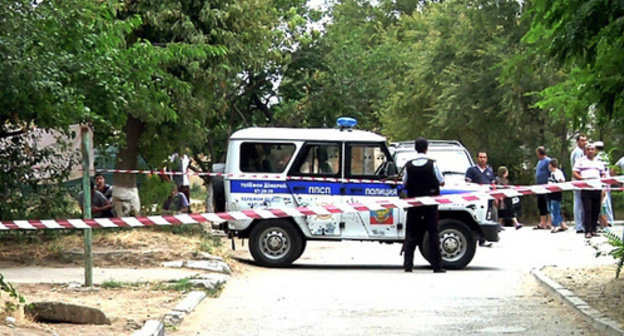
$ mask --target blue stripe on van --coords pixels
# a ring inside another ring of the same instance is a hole
[[[274,181],[252,180],[230,180],[230,191],[234,193],[265,194],[303,194],[326,195],[341,195],[342,190],[345,196],[389,197],[397,196],[405,188],[401,185],[395,187],[388,184],[364,183],[347,183],[315,181]],[[441,195],[468,193],[475,190],[447,189],[441,189]]]

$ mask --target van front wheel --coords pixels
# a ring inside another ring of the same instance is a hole
[[[280,220],[271,220],[257,223],[252,230],[249,237],[249,250],[256,263],[262,266],[273,267],[284,267],[290,265],[293,261],[299,257],[302,250],[302,238],[298,231],[291,222]]]
[[[462,222],[452,219],[444,219],[439,221],[439,229],[440,245],[442,260],[442,267],[449,269],[462,269],[466,267],[474,257],[476,250],[476,242],[470,229]],[[430,241],[427,233],[419,247],[420,251],[424,258],[430,262],[429,247]]]

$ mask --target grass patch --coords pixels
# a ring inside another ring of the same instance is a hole
[[[152,290],[170,290],[182,292],[198,291],[202,291],[206,293],[208,297],[213,298],[218,298],[221,294],[225,286],[225,283],[218,284],[215,289],[208,289],[202,286],[195,285],[191,282],[191,278],[183,278],[173,282],[169,283],[165,282],[152,283]]]
[[[137,282],[124,282],[118,281],[111,279],[104,281],[100,286],[101,288],[108,289],[130,288],[137,288],[142,286],[144,284]]]
[[[171,284],[169,284],[168,289],[179,291],[189,291],[193,288],[193,284],[191,283],[189,278],[183,278]]]
[[[218,285],[217,286],[214,290],[204,290],[204,292],[206,292],[208,297],[213,298],[218,298],[221,294],[223,290],[225,287],[225,283],[222,283]]]

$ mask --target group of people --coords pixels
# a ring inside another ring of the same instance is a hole
[[[465,174],[465,181],[467,182],[485,185],[492,185],[494,189],[497,185],[502,186],[509,185],[508,177],[509,175],[509,171],[507,167],[503,166],[499,167],[497,171],[497,175],[495,175],[491,167],[487,164],[488,160],[487,152],[481,150],[477,155],[477,163],[475,166],[468,168]],[[512,198],[506,198],[502,201],[496,200],[497,209],[502,215],[503,211],[508,215],[504,216],[511,220],[515,228],[519,229],[524,226],[517,220]],[[486,242],[483,238],[479,238],[479,245],[483,247],[491,247],[493,243]],[[506,218],[500,217],[501,225],[500,229],[502,230],[502,223]]]
[[[169,195],[162,205],[162,209],[169,213],[186,213],[190,212],[190,182],[187,174],[172,174],[172,176],[167,176],[166,180],[171,182]],[[116,216],[113,206],[113,187],[106,183],[104,175],[97,173],[91,183],[91,214],[92,218],[107,218]],[[180,156],[176,153],[170,157],[170,162],[177,167],[178,171],[187,173],[190,161],[189,157],[185,154]],[[83,201],[83,193],[78,194],[78,201],[84,212]]]
[[[609,190],[574,190],[574,209],[575,229],[577,233],[584,233],[586,238],[590,238],[599,234],[598,226],[607,227],[613,225],[614,220],[610,194]],[[624,171],[624,157],[620,158],[613,169],[609,169],[607,156],[604,151],[604,144],[600,141],[588,143],[586,135],[580,133],[577,137],[577,144],[571,154],[571,161],[573,180],[595,179],[607,177],[611,174],[617,174],[616,170]],[[537,194],[537,200],[540,222],[534,229],[547,229],[554,233],[566,231],[568,227],[561,213],[562,192],[553,192],[548,194]],[[477,165],[468,169],[465,177],[466,181],[479,184],[508,185],[508,169],[503,166],[499,167],[496,177],[487,163],[487,153],[479,152],[477,156]],[[537,163],[535,173],[536,184],[558,183],[565,182],[565,175],[561,169],[559,161],[555,158],[548,157],[545,147],[541,146],[536,149]],[[523,226],[517,220],[513,210],[512,199],[508,198],[499,203],[498,210],[507,210],[517,230]],[[481,240],[479,245],[490,246],[485,241]]]
[[[612,226],[614,221],[610,192],[602,189],[597,190],[589,189],[574,190],[574,213],[575,229],[577,233],[584,234],[587,239],[599,235],[599,226],[606,227]],[[608,164],[608,159],[604,151],[604,144],[600,140],[589,144],[586,134],[579,134],[576,139],[576,145],[571,154],[570,160],[572,168],[572,179],[578,181],[583,180],[604,178],[616,173],[615,168],[611,171]],[[540,222],[536,229],[548,229],[551,224],[556,227],[561,223],[561,231],[567,228],[561,218],[560,210],[561,192],[538,196],[538,206],[541,218]],[[536,180],[537,184],[564,182],[565,178],[561,170],[557,169],[555,174],[552,167],[557,168],[558,164],[557,160],[547,156],[545,147],[538,147],[536,153],[539,161],[536,170]],[[549,177],[545,177],[547,164],[549,168]],[[619,160],[624,162],[624,158]],[[549,208],[545,204],[550,204]]]
[[[404,257],[404,271],[412,272],[415,247],[423,240],[426,232],[430,237],[429,251],[431,258],[431,265],[435,273],[443,273],[438,235],[438,214],[436,205],[409,208],[407,214],[405,243],[403,247]],[[600,219],[602,226],[612,226],[614,221],[609,190],[583,190],[574,190],[574,208],[575,228],[577,233],[584,233],[587,239],[599,235],[597,227]],[[408,197],[432,196],[439,195],[441,186],[445,183],[444,178],[434,160],[427,158],[428,141],[420,136],[415,142],[417,156],[406,164],[403,180]],[[596,179],[624,173],[624,156],[617,161],[614,168],[609,169],[608,160],[603,150],[605,145],[599,141],[588,144],[586,135],[581,134],[576,137],[577,145],[571,155],[572,174],[574,180]],[[562,191],[538,195],[538,207],[541,220],[535,229],[550,229],[552,233],[562,232],[568,228],[561,214]],[[477,164],[466,171],[465,178],[467,182],[493,186],[500,185],[509,185],[508,177],[510,171],[504,166],[499,167],[496,175],[487,163],[488,157],[486,152],[482,151],[477,154]],[[545,147],[541,146],[536,149],[537,163],[535,176],[537,184],[560,183],[566,179],[557,159],[548,157]],[[511,198],[506,198],[501,202],[497,201],[498,208],[507,210],[516,229],[522,228],[523,224],[519,223],[515,215]],[[478,244],[488,247],[492,245],[481,238]]]

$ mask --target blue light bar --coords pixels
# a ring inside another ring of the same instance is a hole
[[[337,125],[341,128],[352,128],[357,125],[357,120],[353,118],[349,117],[341,117],[337,119]]]

